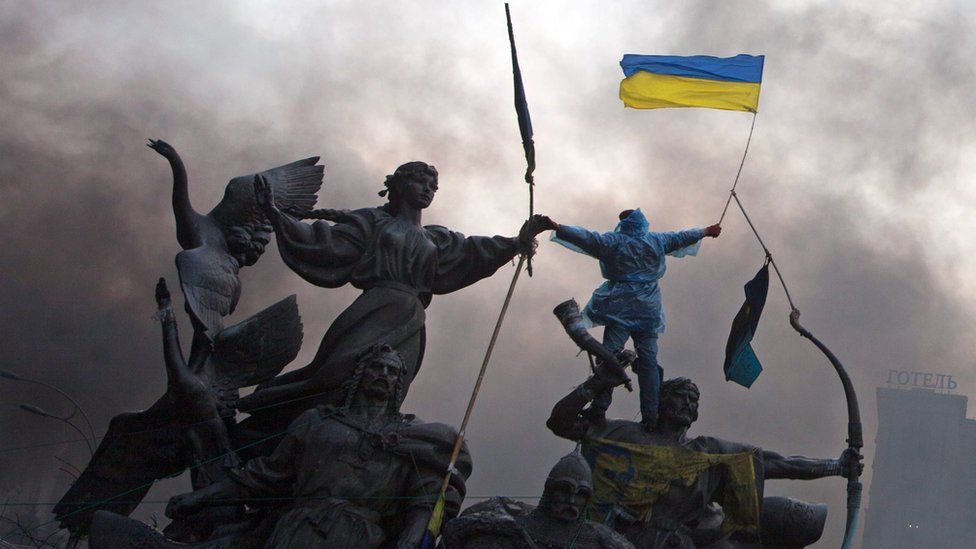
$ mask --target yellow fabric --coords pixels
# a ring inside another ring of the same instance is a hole
[[[700,107],[751,112],[757,112],[760,90],[760,83],[754,83],[719,81],[669,75],[663,75],[639,71],[621,81],[620,86],[620,98],[626,106],[639,109],[647,109],[677,107]]]
[[[445,503],[445,499],[443,494],[441,494],[436,503],[427,526],[427,530],[436,538],[439,534],[443,523]]]
[[[591,459],[595,456],[593,471],[593,483],[594,491],[589,510],[591,520],[603,522],[608,511],[607,504],[614,504],[623,507],[636,518],[644,522],[651,521],[652,505],[666,493],[673,482],[688,487],[697,481],[701,473],[712,467],[728,467],[729,484],[725,486],[719,501],[725,513],[723,528],[726,532],[741,531],[756,531],[759,524],[759,503],[752,452],[728,454],[712,454],[693,451],[679,447],[625,443],[603,439],[591,439],[584,444],[583,453]]]

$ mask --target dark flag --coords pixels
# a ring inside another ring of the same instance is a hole
[[[724,369],[726,380],[735,382],[747,388],[751,386],[762,371],[762,367],[750,344],[756,330],[766,299],[769,282],[768,261],[751,280],[744,285],[745,301],[733,320],[731,331],[727,342]]]
[[[532,127],[516,50],[513,28],[508,3],[505,3],[505,9],[512,59],[514,86],[514,103],[527,164],[524,180],[529,186],[529,217],[534,216],[534,188],[535,152]],[[527,271],[529,276],[533,276],[532,253],[527,253],[525,257],[527,261]]]
[[[514,100],[518,123],[527,162],[527,169],[525,175],[525,181],[533,186],[533,174],[535,167],[535,154],[533,136],[533,131],[517,55],[512,24],[508,5],[506,2],[505,7],[512,59],[514,83]]]

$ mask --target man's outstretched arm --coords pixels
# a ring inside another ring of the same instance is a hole
[[[605,425],[605,419],[589,419],[582,417],[581,413],[587,404],[594,400],[595,396],[605,390],[613,387],[613,383],[597,375],[592,376],[555,404],[547,423],[547,427],[557,436],[578,442],[583,439],[591,429],[602,429]]]
[[[692,245],[706,237],[716,238],[721,234],[722,226],[715,224],[702,229],[692,229],[676,232],[660,233],[656,233],[662,240],[664,245],[665,253],[669,254],[678,250]]]
[[[853,463],[857,463],[858,467],[863,468],[856,458],[852,459],[849,450],[845,450],[839,459],[818,459],[801,456],[791,456],[785,457],[775,452],[769,451],[763,451],[764,469],[764,475],[766,479],[796,479],[805,480],[816,479],[831,476],[848,476]]]
[[[610,238],[607,234],[589,230],[582,227],[560,224],[553,221],[551,228],[555,231],[555,235],[559,240],[577,247],[588,255],[599,258],[610,242]]]

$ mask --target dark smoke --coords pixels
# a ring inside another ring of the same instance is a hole
[[[472,234],[514,234],[527,211],[521,152],[511,99],[511,78],[502,6],[432,2],[401,7],[378,2],[340,2],[284,8],[233,3],[103,3],[9,2],[0,7],[0,173],[5,244],[0,251],[0,367],[58,385],[76,395],[101,432],[115,413],[149,406],[165,384],[151,288],[159,275],[174,281],[175,230],[169,205],[170,177],[165,160],[143,146],[146,138],[164,138],[180,150],[188,166],[193,204],[203,212],[217,203],[229,178],[318,153],[327,169],[320,207],[375,206],[383,177],[404,160],[425,160],[439,167],[442,188],[425,220]],[[512,6],[538,151],[537,208],[562,222],[610,230],[620,209],[641,206],[658,230],[707,225],[717,220],[746,138],[747,114],[683,110],[640,112],[622,109],[616,98],[619,58],[624,52],[729,55],[742,52],[768,55],[760,116],[738,192],[781,268],[804,323],[845,361],[858,388],[865,417],[868,464],[873,457],[874,391],[891,367],[953,374],[962,393],[972,392],[971,349],[962,327],[971,321],[970,260],[961,253],[969,226],[963,177],[974,147],[973,16],[947,2],[918,7],[877,2],[852,10],[829,3],[699,2],[666,5],[631,2],[598,8],[585,2],[562,5],[559,14],[524,2]],[[754,346],[766,370],[750,392],[724,382],[720,365],[730,322],[742,299],[741,286],[761,265],[764,255],[733,204],[721,239],[706,242],[700,257],[673,261],[663,284],[668,320],[660,357],[668,375],[690,375],[703,390],[699,432],[758,444],[783,453],[835,458],[844,446],[847,419],[840,384],[824,359],[788,327],[786,300],[776,280]],[[571,445],[550,435],[543,425],[550,406],[586,376],[586,367],[549,310],[571,295],[583,302],[600,280],[596,262],[543,241],[534,278],[521,281],[468,433],[476,461],[470,495],[538,496],[548,468]],[[458,424],[512,270],[504,269],[490,281],[434,301],[429,310],[429,344],[424,369],[405,406],[425,418]],[[53,457],[84,466],[88,452],[78,443],[14,450],[25,446],[78,438],[60,425],[17,410],[21,402],[64,413],[71,408],[40,387],[0,381],[0,496],[11,501],[54,501],[70,482]],[[307,337],[298,365],[309,359],[334,316],[355,297],[355,291],[312,288],[283,266],[273,245],[257,265],[243,271],[244,294],[236,320],[297,292]],[[791,495],[832,506],[823,545],[834,545],[843,527],[843,481],[771,482],[766,493]],[[631,418],[637,396],[620,393],[612,412]],[[161,500],[187,484],[173,481],[149,499]],[[162,515],[162,504],[146,504],[140,516]]]

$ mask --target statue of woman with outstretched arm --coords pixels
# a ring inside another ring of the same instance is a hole
[[[349,284],[364,292],[334,320],[310,364],[275,378],[239,402],[242,412],[293,401],[296,414],[317,404],[332,402],[339,386],[351,375],[355,355],[379,341],[387,342],[403,356],[407,370],[406,383],[413,381],[422,361],[425,344],[425,309],[433,296],[457,291],[495,273],[497,269],[520,253],[531,252],[535,237],[552,223],[544,216],[533,216],[515,237],[466,236],[437,225],[421,225],[422,212],[430,205],[439,186],[435,167],[417,161],[404,164],[387,177],[381,196],[388,196],[388,202],[380,207],[355,210],[316,210],[306,217],[320,219],[309,225],[278,209],[268,186],[259,177],[254,181],[258,200],[274,227],[279,251],[286,264],[304,279],[321,287],[334,288]],[[282,405],[268,410],[277,416]]]

